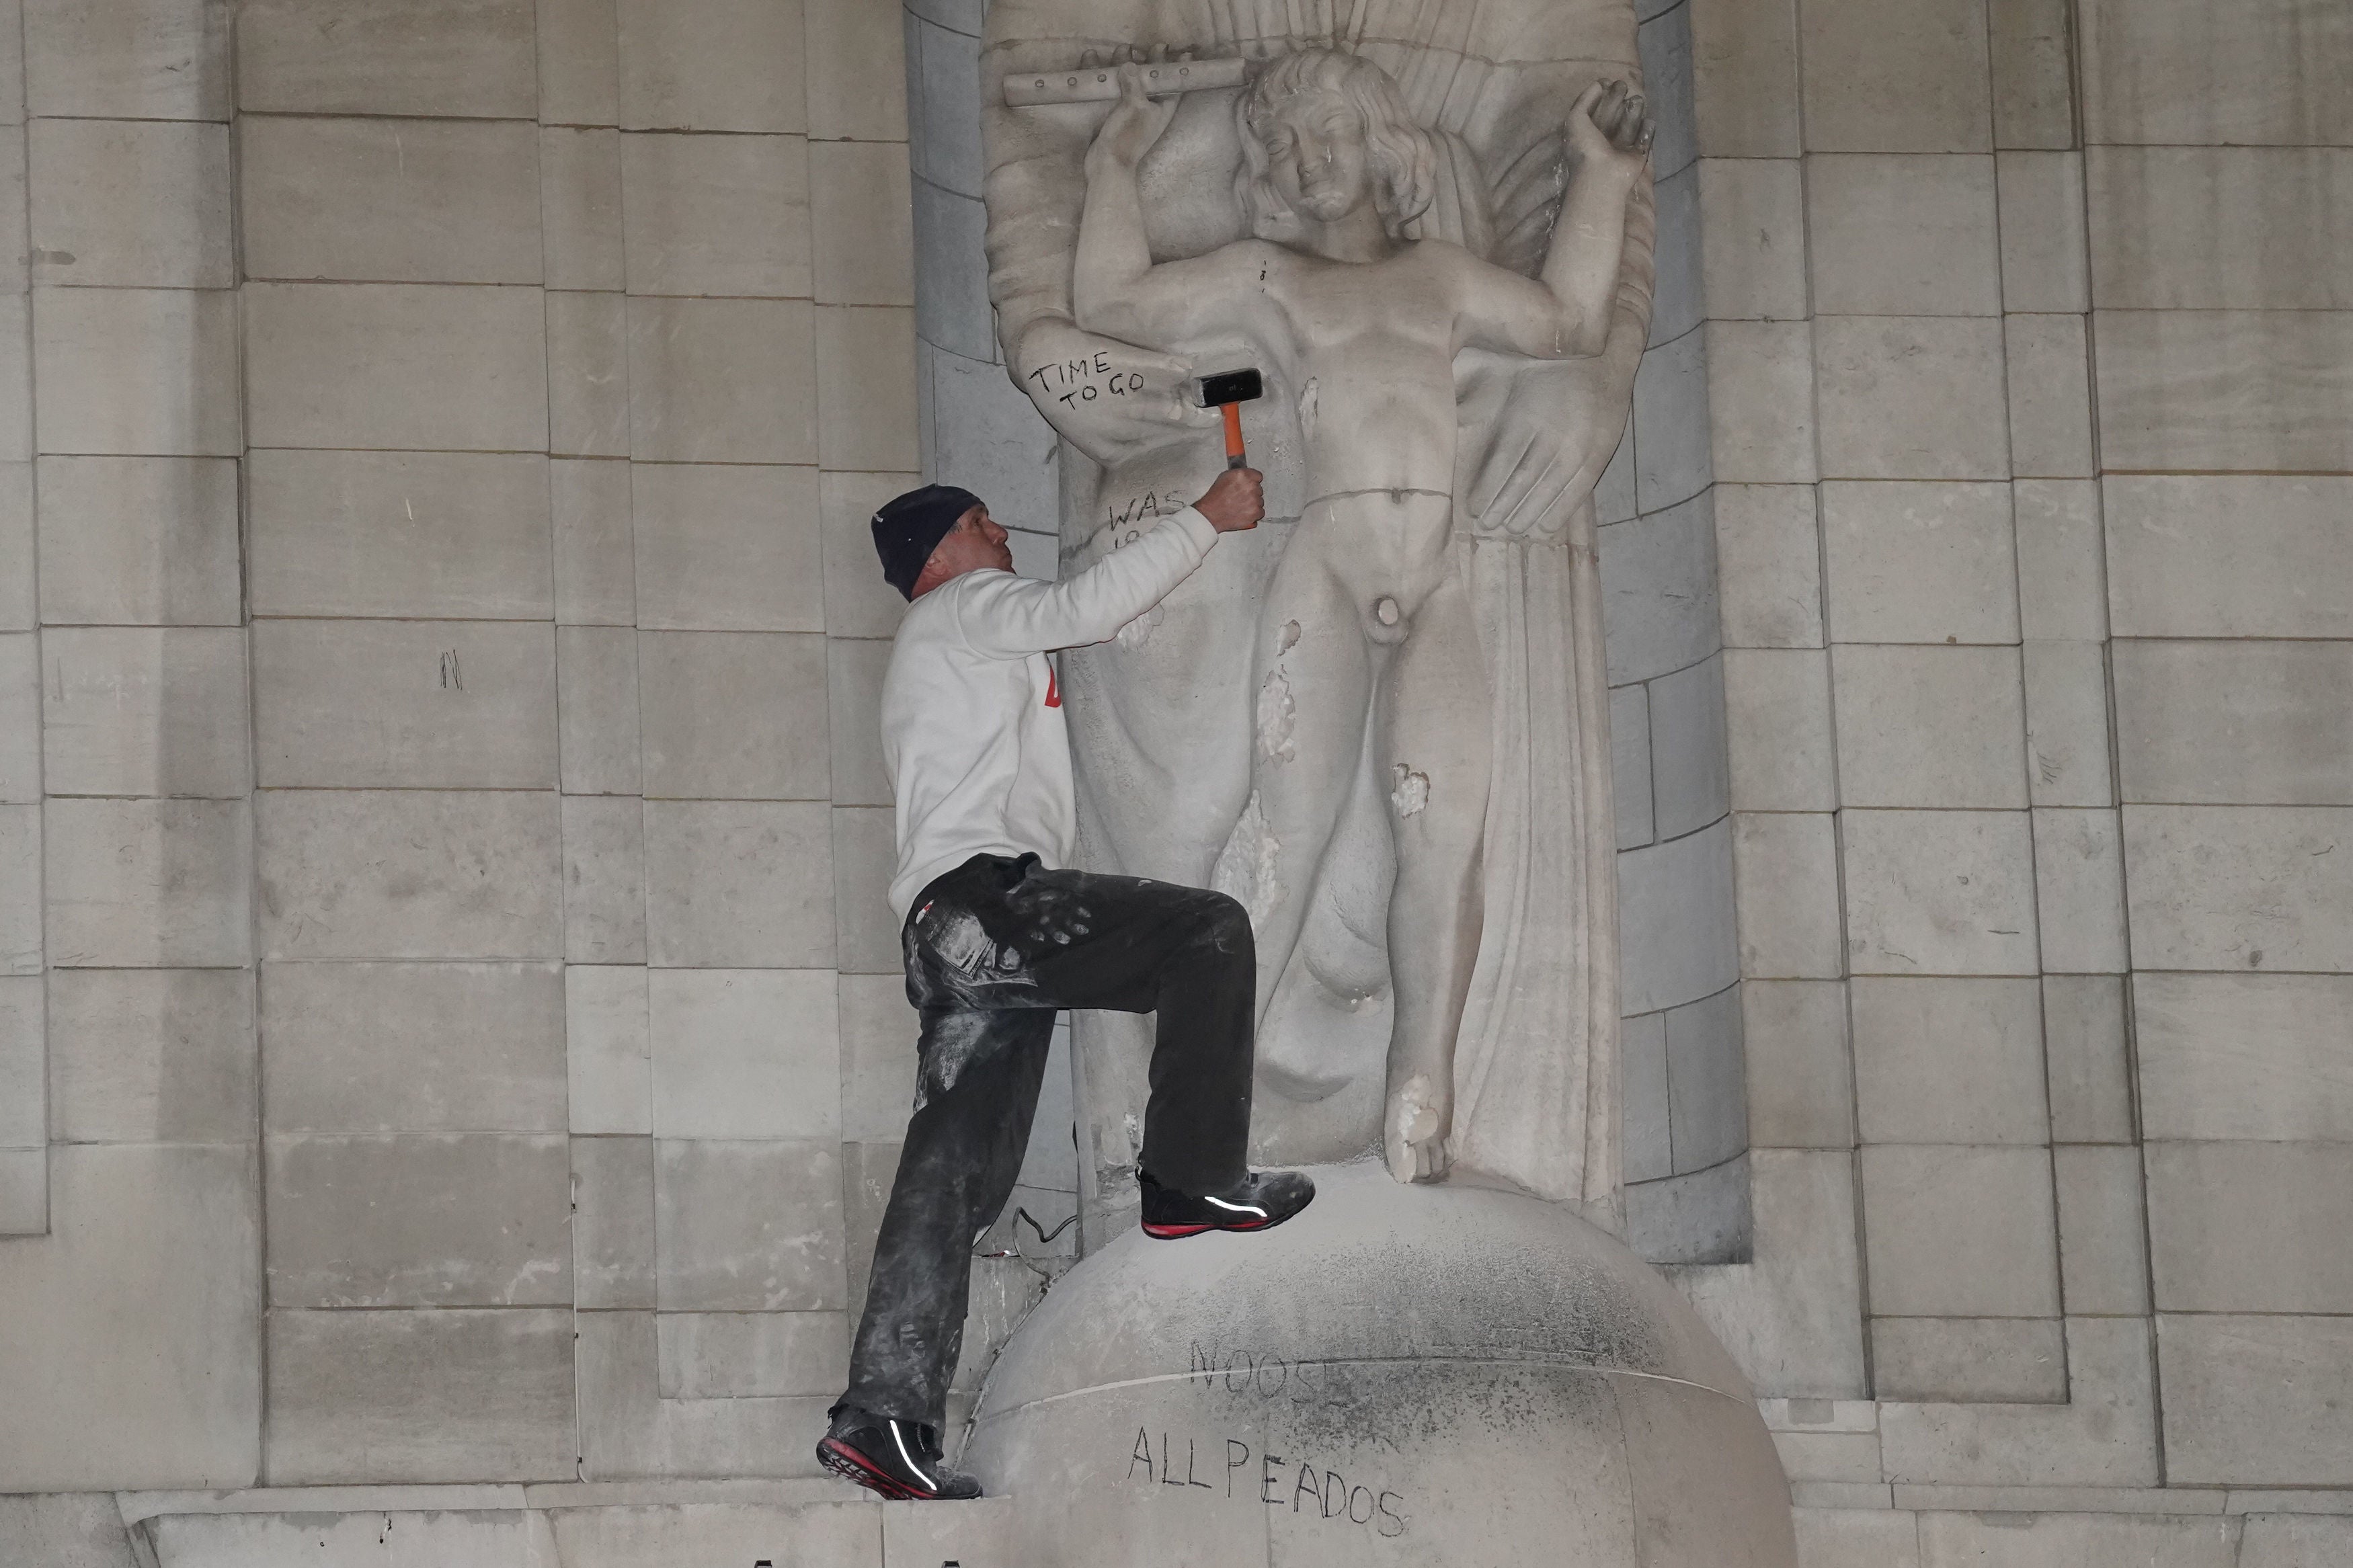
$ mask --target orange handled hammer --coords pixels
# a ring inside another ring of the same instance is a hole
[[[1261,372],[1254,367],[1198,377],[1196,384],[1199,406],[1219,408],[1222,413],[1228,468],[1241,468],[1247,464],[1240,416],[1240,404],[1263,396],[1263,383]]]

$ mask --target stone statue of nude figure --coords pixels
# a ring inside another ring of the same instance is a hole
[[[1451,564],[1458,420],[1454,356],[1467,347],[1553,360],[1599,353],[1609,326],[1630,195],[1641,174],[1652,131],[1641,98],[1616,81],[1588,88],[1567,118],[1572,174],[1539,278],[1531,279],[1441,239],[1405,237],[1405,228],[1433,199],[1437,150],[1378,65],[1350,54],[1308,48],[1264,66],[1236,106],[1244,159],[1236,187],[1254,235],[1197,258],[1154,263],[1148,251],[1136,168],[1174,115],[1175,100],[1147,98],[1137,68],[1124,68],[1122,96],[1092,144],[1071,287],[1079,326],[1160,352],[1181,353],[1209,333],[1238,331],[1299,396],[1308,501],[1268,590],[1253,658],[1258,721],[1251,777],[1271,874],[1251,911],[1258,923],[1261,1019],[1300,936],[1327,847],[1370,738],[1377,773],[1388,783],[1397,869],[1386,931],[1396,1000],[1381,1136],[1391,1172],[1402,1181],[1442,1176],[1452,1110],[1452,1053],[1481,935],[1481,845],[1490,773],[1485,677],[1469,594]]]

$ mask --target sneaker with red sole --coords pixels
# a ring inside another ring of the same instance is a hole
[[[1277,1226],[1304,1209],[1316,1194],[1313,1180],[1300,1172],[1252,1172],[1243,1182],[1223,1192],[1195,1196],[1161,1184],[1147,1173],[1139,1173],[1143,1202],[1142,1228],[1146,1236],[1155,1239],[1177,1239],[1214,1231],[1255,1232]]]
[[[878,1416],[851,1409],[842,1411],[817,1448],[817,1458],[825,1468],[892,1500],[963,1500],[979,1498],[982,1489],[976,1479],[945,1467],[934,1428],[915,1423]]]

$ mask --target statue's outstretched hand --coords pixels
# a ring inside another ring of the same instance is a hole
[[[1567,525],[1568,514],[1590,494],[1625,428],[1622,400],[1614,426],[1609,421],[1613,378],[1593,361],[1533,361],[1515,364],[1498,357],[1479,366],[1462,385],[1462,408],[1472,442],[1472,482],[1464,498],[1469,514],[1482,533],[1511,537],[1556,538]]]
[[[1618,164],[1631,174],[1649,154],[1656,126],[1649,113],[1646,98],[1623,81],[1615,79],[1591,83],[1574,103],[1567,117],[1566,133],[1568,148],[1581,169]]]
[[[1178,100],[1175,96],[1155,99],[1146,94],[1141,67],[1132,62],[1119,67],[1121,96],[1102,126],[1089,153],[1090,162],[1106,158],[1132,170],[1155,143],[1174,116]]]

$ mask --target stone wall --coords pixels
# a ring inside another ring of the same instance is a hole
[[[908,0],[904,12],[913,177],[921,438],[926,476],[989,498],[993,514],[1011,533],[1017,571],[1049,581],[1058,575],[1058,468],[1055,434],[1006,374],[988,296],[979,114],[979,51],[985,0]]]
[[[1709,439],[1707,303],[1700,275],[1701,240],[1690,0],[1641,0],[1637,7],[1644,87],[1659,126],[1652,151],[1657,226],[1651,332],[1636,379],[1629,433],[1594,493],[1604,610],[1618,847],[1627,1241],[1641,1258],[1671,1264],[1746,1259],[1751,1237],[1741,997],[1736,930],[1715,511],[1719,498]]]
[[[253,905],[253,756],[239,535],[243,429],[227,15],[201,8],[36,3],[0,16],[0,36],[24,44],[0,59],[9,301],[1,349],[10,519],[0,577],[10,609],[0,740],[9,804],[0,891],[8,961],[6,1126],[0,1250],[0,1378],[11,1415],[0,1427],[0,1483],[17,1489],[248,1482],[258,1475],[262,1415],[259,1094]]]
[[[2353,886],[2337,860],[2353,786],[2342,584],[2353,583],[2353,376],[2348,376],[2344,94],[2353,40],[2341,8],[2278,0],[2225,8],[2177,0],[1691,0],[1757,1238],[1752,1266],[1679,1271],[1767,1397],[1819,1562],[2233,1561],[2242,1511],[2337,1508],[2343,1494],[2253,1493],[2353,1480],[2347,1325],[2353,1298],[2333,1237],[2353,1207],[2342,1025]],[[2343,1521],[2247,1526],[2241,1562],[2333,1562],[2353,1549]]]
[[[390,0],[37,0],[0,7],[0,216],[14,272],[0,302],[0,1490],[809,1474],[818,1419],[843,1378],[850,1317],[912,1091],[913,1032],[885,902],[892,829],[873,710],[899,602],[877,579],[864,521],[917,468],[916,393],[902,42],[896,11],[851,0],[481,0],[423,6]],[[1035,1269],[985,1262],[980,1300],[996,1331],[1035,1293]],[[1072,1206],[1050,1133],[1028,1205],[1050,1228]]]
[[[1006,374],[987,293],[978,76],[983,0],[911,0],[902,14],[908,94],[918,429],[923,478],[962,487],[987,500],[993,518],[1008,530],[1016,573],[1050,582],[1059,576],[1056,437]],[[1029,1160],[1014,1204],[1035,1211],[1044,1227],[1027,1231],[1029,1247],[1039,1251],[1040,1236],[1076,1212],[1079,1177],[1069,1016],[1056,1021]],[[1080,1233],[1073,1227],[1057,1256],[1075,1255]]]
[[[862,519],[918,467],[1052,510],[1044,446],[1022,447],[981,300],[942,291],[976,255],[976,190],[954,142],[906,132],[969,114],[973,6],[849,0],[10,0],[0,11],[0,1560],[121,1563],[128,1517],[151,1561],[316,1561],[315,1514],[375,1510],[337,1550],[357,1561],[394,1524],[498,1562],[676,1560],[681,1551],[987,1563],[828,1492],[605,1478],[797,1474],[834,1381],[908,1094],[911,1037],[881,898],[889,819],[870,719],[895,605],[869,566]],[[1628,1142],[1654,1189],[1737,1164],[1754,1186],[1754,1261],[1673,1270],[1758,1384],[1816,1568],[2105,1562],[2282,1568],[2353,1560],[2348,1174],[2353,634],[2350,26],[2326,0],[1692,0],[1645,7],[1645,66],[1662,101],[1688,59],[1689,151],[1662,135],[1660,314],[1628,449],[1604,487],[1605,571],[1683,621],[1658,653],[1612,647],[1629,860],[1725,841],[1737,895],[1736,965],[1662,997]],[[1050,1227],[1071,1204],[1067,1104],[1042,1116],[1022,1201]],[[1035,1293],[1028,1265],[984,1262],[980,1352]],[[1746,1045],[1676,1076],[1677,1017],[1739,998],[1704,1038]],[[1704,701],[1721,682],[1729,728],[1719,786]],[[336,1484],[370,1493],[150,1491]]]

